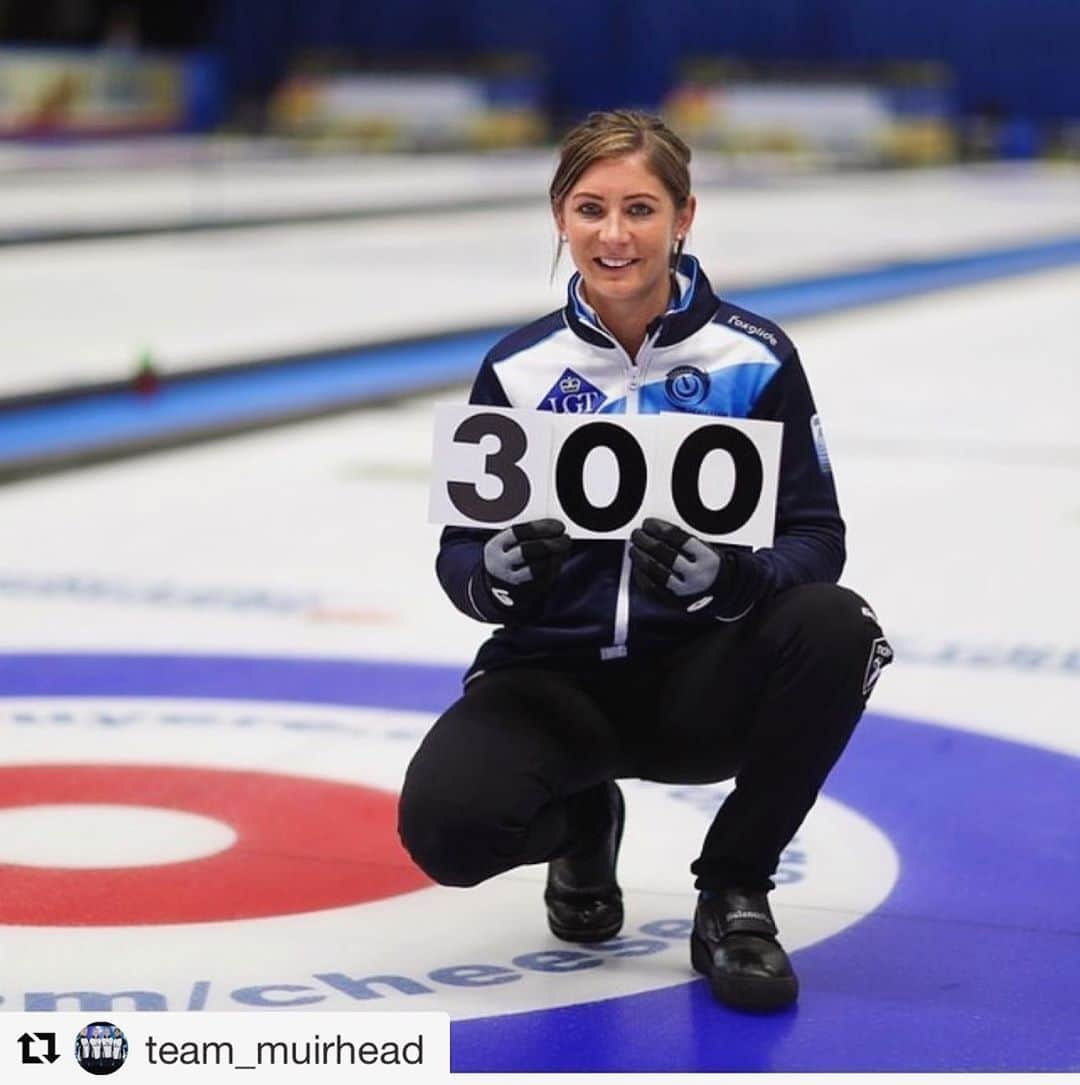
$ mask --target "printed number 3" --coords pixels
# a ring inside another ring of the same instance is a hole
[[[499,496],[491,499],[483,498],[473,483],[451,481],[446,484],[450,500],[465,515],[480,523],[497,523],[515,519],[528,504],[532,491],[528,477],[518,464],[528,448],[524,430],[508,416],[491,413],[472,415],[459,425],[453,436],[453,441],[478,445],[485,436],[492,435],[499,439],[499,448],[485,457],[484,474],[496,477],[503,484]]]

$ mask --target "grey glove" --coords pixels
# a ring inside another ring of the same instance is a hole
[[[516,616],[538,601],[556,579],[571,545],[565,526],[560,520],[548,518],[516,524],[497,533],[484,545],[482,577],[487,592],[501,609]]]
[[[665,520],[646,517],[642,526],[631,533],[630,557],[634,571],[634,582],[643,591],[667,605],[688,613],[700,612],[715,617],[732,617],[731,610],[745,612],[760,593],[760,576],[754,568],[752,555],[731,549],[718,549]]]

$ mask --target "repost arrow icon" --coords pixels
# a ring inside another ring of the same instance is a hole
[[[37,1038],[46,1042],[46,1053],[44,1058],[51,1064],[58,1060],[60,1056],[56,1049],[56,1033],[35,1033]]]

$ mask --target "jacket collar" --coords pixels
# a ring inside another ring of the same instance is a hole
[[[695,257],[683,253],[674,277],[675,291],[668,309],[649,326],[649,334],[661,325],[655,346],[667,346],[682,341],[704,326],[715,314],[719,303],[708,280]],[[595,311],[582,297],[580,272],[576,272],[569,281],[567,302],[564,312],[568,327],[578,336],[591,344],[607,348],[615,346]]]

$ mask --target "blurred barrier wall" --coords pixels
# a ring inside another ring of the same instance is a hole
[[[1021,114],[1041,118],[1080,117],[1080,81],[1072,76],[1080,65],[1080,2],[1073,0],[855,0],[592,0],[520,0],[512,5],[489,0],[381,0],[360,4],[327,0],[222,0],[220,39],[227,60],[230,89],[236,94],[269,93],[286,73],[294,48],[333,48],[377,55],[404,53],[466,57],[495,52],[530,52],[541,58],[547,70],[548,105],[557,117],[576,116],[589,109],[626,103],[655,107],[672,88],[681,58],[709,53],[745,59],[809,61],[837,64],[930,59],[948,65],[954,74],[957,105],[963,113]]]
[[[372,70],[337,69],[330,59],[316,54],[306,58],[303,53],[295,71],[281,82],[269,99],[268,122],[273,132],[289,136],[347,140],[351,146],[377,150],[432,150],[513,146],[540,142],[548,134],[539,80],[527,70],[517,72]]]
[[[953,72],[957,106],[962,113],[1001,112],[1051,118],[1080,117],[1080,83],[1074,74],[1080,61],[1080,4],[1075,0],[907,0],[727,0],[713,4],[700,0],[674,0],[675,5],[701,13],[711,9],[715,18],[702,18],[694,36],[700,51],[715,49],[755,59],[785,58],[838,62],[878,62],[894,60],[935,60],[947,64]]]
[[[0,138],[110,136],[208,130],[221,119],[223,90],[217,60],[208,53],[168,54],[104,47],[95,49],[63,48],[0,47]]]

